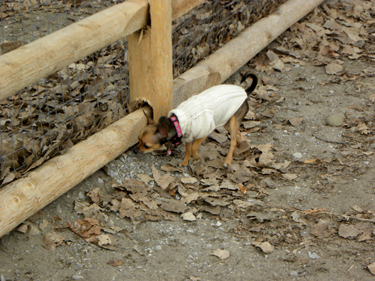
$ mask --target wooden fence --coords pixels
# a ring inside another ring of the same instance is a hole
[[[269,16],[258,21],[209,57],[175,79],[172,79],[172,57],[171,22],[204,1],[200,0],[128,0],[22,47],[0,56],[0,100],[13,95],[18,91],[119,39],[128,36],[129,48],[130,94],[132,100],[145,100],[149,102],[156,118],[189,97],[225,80],[288,28],[320,4],[324,0],[289,0]],[[139,132],[147,124],[142,110],[138,110],[69,149],[64,155],[55,157],[30,173],[25,177],[15,181],[0,189],[0,238],[23,221],[50,203],[90,175],[121,154],[136,143]],[[151,108],[146,106],[143,110],[151,114]],[[151,18],[151,27],[145,27]]]

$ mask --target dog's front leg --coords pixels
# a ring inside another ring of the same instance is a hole
[[[186,152],[185,157],[183,161],[179,163],[179,166],[187,166],[190,158],[191,156],[191,148],[192,144],[190,143],[186,143]]]
[[[206,138],[207,137],[195,140],[192,146],[192,155],[194,160],[198,160],[199,158],[199,156],[198,149],[201,144]]]

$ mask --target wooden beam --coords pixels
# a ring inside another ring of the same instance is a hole
[[[123,3],[113,6],[37,40],[33,42],[18,48],[15,50],[0,56],[0,101],[13,95],[28,86],[54,73],[92,53],[144,27],[148,21],[148,1],[140,0],[128,0]],[[175,0],[173,3],[173,20],[179,17],[205,0]]]
[[[19,179],[0,189],[0,237],[4,235],[22,222],[30,216],[34,214],[66,192],[87,177],[114,159],[135,144],[138,136],[147,123],[146,118],[142,110],[137,110],[90,137],[88,139],[77,144],[71,148],[63,155],[55,157],[31,172],[24,178]],[[149,106],[142,109],[151,114]]]
[[[199,93],[206,89],[223,82],[228,78],[286,30],[316,7],[324,1],[322,0],[290,0],[278,8],[274,13],[258,21],[244,31],[238,36],[230,41],[214,53],[191,69],[184,73],[174,80],[174,106],[176,106],[188,98],[192,95]]]
[[[151,27],[128,36],[129,75],[130,97],[130,101],[142,100],[147,102],[153,109],[154,120],[157,121],[162,115],[166,115],[173,107],[173,86],[172,31],[172,11],[171,0],[150,0],[151,23]]]

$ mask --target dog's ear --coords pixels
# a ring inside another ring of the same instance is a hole
[[[144,113],[147,119],[147,125],[154,125],[155,123],[151,117],[143,110]]]

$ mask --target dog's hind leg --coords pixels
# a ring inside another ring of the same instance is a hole
[[[191,143],[186,143],[186,152],[185,157],[183,161],[179,163],[179,166],[187,166],[190,158],[191,156],[191,145],[192,147]]]
[[[240,125],[242,120],[237,119],[236,116],[232,116],[229,120],[224,126],[228,131],[230,135],[231,141],[231,142],[228,154],[226,157],[224,164],[224,167],[226,167],[231,164],[235,147],[236,147],[239,130]]]
[[[194,160],[200,159],[199,158],[199,156],[198,149],[201,144],[206,138],[207,137],[199,139],[198,139],[193,142],[192,149],[192,155]]]

